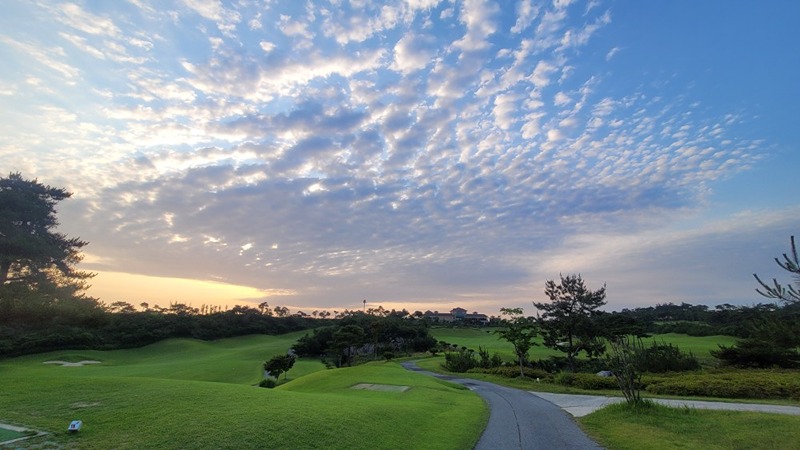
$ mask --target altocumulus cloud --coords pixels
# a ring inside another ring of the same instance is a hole
[[[707,209],[715,184],[759,165],[770,144],[757,134],[740,132],[754,118],[746,110],[716,111],[702,93],[675,82],[669,74],[647,75],[629,72],[632,43],[621,38],[613,9],[602,2],[517,2],[513,8],[496,1],[285,2],[253,1],[221,2],[135,0],[100,9],[81,2],[52,4],[12,1],[0,35],[0,56],[21,69],[0,74],[3,125],[0,152],[1,165],[52,184],[68,186],[77,195],[61,206],[65,229],[90,241],[95,269],[219,281],[293,294],[276,301],[300,308],[357,307],[362,300],[419,306],[461,304],[495,313],[500,306],[527,305],[558,272],[582,272],[595,283],[609,282],[611,307],[659,301],[749,302],[753,295],[728,289],[715,290],[675,268],[708,254],[722,255],[735,237],[767,263],[792,231],[785,213],[767,213],[757,222],[746,211],[729,218],[713,216]],[[684,291],[658,278],[670,266],[670,277],[688,279]],[[654,264],[643,247],[668,256]],[[765,248],[764,229],[774,234],[774,247]],[[736,269],[745,278],[762,266]],[[26,27],[12,24],[9,16],[25,20]]]

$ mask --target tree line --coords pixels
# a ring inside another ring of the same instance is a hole
[[[170,337],[213,339],[253,333],[274,334],[327,325],[298,342],[298,354],[325,355],[336,365],[350,364],[362,354],[435,350],[436,343],[426,330],[429,324],[423,317],[422,312],[388,311],[379,306],[368,311],[320,311],[291,313],[286,307],[261,304],[256,308],[239,305],[229,310],[207,306],[196,308],[177,302],[166,308],[141,302],[141,311],[123,301],[106,305],[84,293],[92,274],[75,268],[82,258],[80,251],[88,242],[56,232],[57,222],[55,204],[73,195],[65,190],[25,179],[17,172],[0,179],[0,357],[65,348],[113,348],[139,346]],[[524,316],[521,309],[503,309],[503,318],[489,322],[502,327],[496,332],[514,345],[521,371],[526,362],[524,357],[536,336],[542,336],[545,345],[564,353],[564,365],[574,372],[580,353],[594,359],[605,351],[604,340],[655,333],[674,332],[695,335],[724,334],[741,338],[734,347],[720,349],[717,356],[728,363],[745,366],[791,366],[800,364],[797,350],[800,340],[800,263],[793,236],[790,251],[774,261],[794,276],[794,284],[785,285],[775,280],[767,282],[755,275],[760,295],[781,302],[744,307],[723,304],[712,309],[707,306],[671,303],[610,313],[600,310],[605,304],[605,286],[594,291],[587,288],[580,275],[561,275],[559,282],[547,281],[544,290],[550,302],[533,303],[539,311],[538,317]],[[336,318],[335,325],[326,322]]]

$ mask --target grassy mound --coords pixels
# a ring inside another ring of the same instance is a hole
[[[394,448],[399,444],[413,448],[468,448],[475,444],[489,415],[481,400],[468,390],[407,371],[394,362],[325,371],[320,361],[299,361],[289,373],[289,381],[274,390],[253,387],[262,377],[261,363],[269,357],[285,352],[301,334],[294,333],[281,336],[252,336],[207,342],[176,338],[139,349],[109,351],[55,352],[0,361],[0,419],[51,432],[47,437],[29,440],[31,446],[44,439],[49,443],[70,448]],[[368,383],[411,386],[407,392],[380,392],[348,389],[356,383]],[[42,364],[52,360],[74,361],[96,360],[102,363],[75,368]],[[73,435],[65,431],[71,420],[83,420],[83,429]]]

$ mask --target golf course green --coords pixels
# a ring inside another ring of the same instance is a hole
[[[250,336],[207,342],[176,338],[138,349],[107,351],[51,352],[0,361],[0,422],[48,432],[47,436],[30,439],[29,444],[86,449],[139,448],[397,448],[398,442],[409,448],[455,449],[470,448],[477,441],[489,415],[481,400],[465,388],[411,372],[392,362],[377,362],[355,367],[328,370],[317,360],[299,360],[277,389],[265,389],[254,386],[262,379],[262,361],[286,351],[303,333],[295,333],[279,336]],[[404,392],[350,389],[357,384],[408,386]],[[67,427],[72,420],[82,420],[83,427],[78,433],[67,433]],[[71,362],[95,361],[99,363],[79,365],[44,364],[53,361]]]

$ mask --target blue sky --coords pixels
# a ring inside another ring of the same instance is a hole
[[[581,273],[591,289],[607,283],[609,310],[670,302],[752,304],[758,302],[752,272],[789,281],[771,259],[788,250],[789,236],[799,231],[796,173],[800,167],[800,83],[799,2],[457,1],[172,1],[58,2],[10,0],[0,22],[0,168],[72,190],[74,197],[58,206],[63,231],[89,241],[83,267],[98,273],[89,292],[105,301],[244,304],[264,301],[301,310],[359,308],[363,300],[386,307],[447,310],[457,305],[493,314],[503,307],[531,308],[531,301],[542,301],[544,282],[563,273]]]

